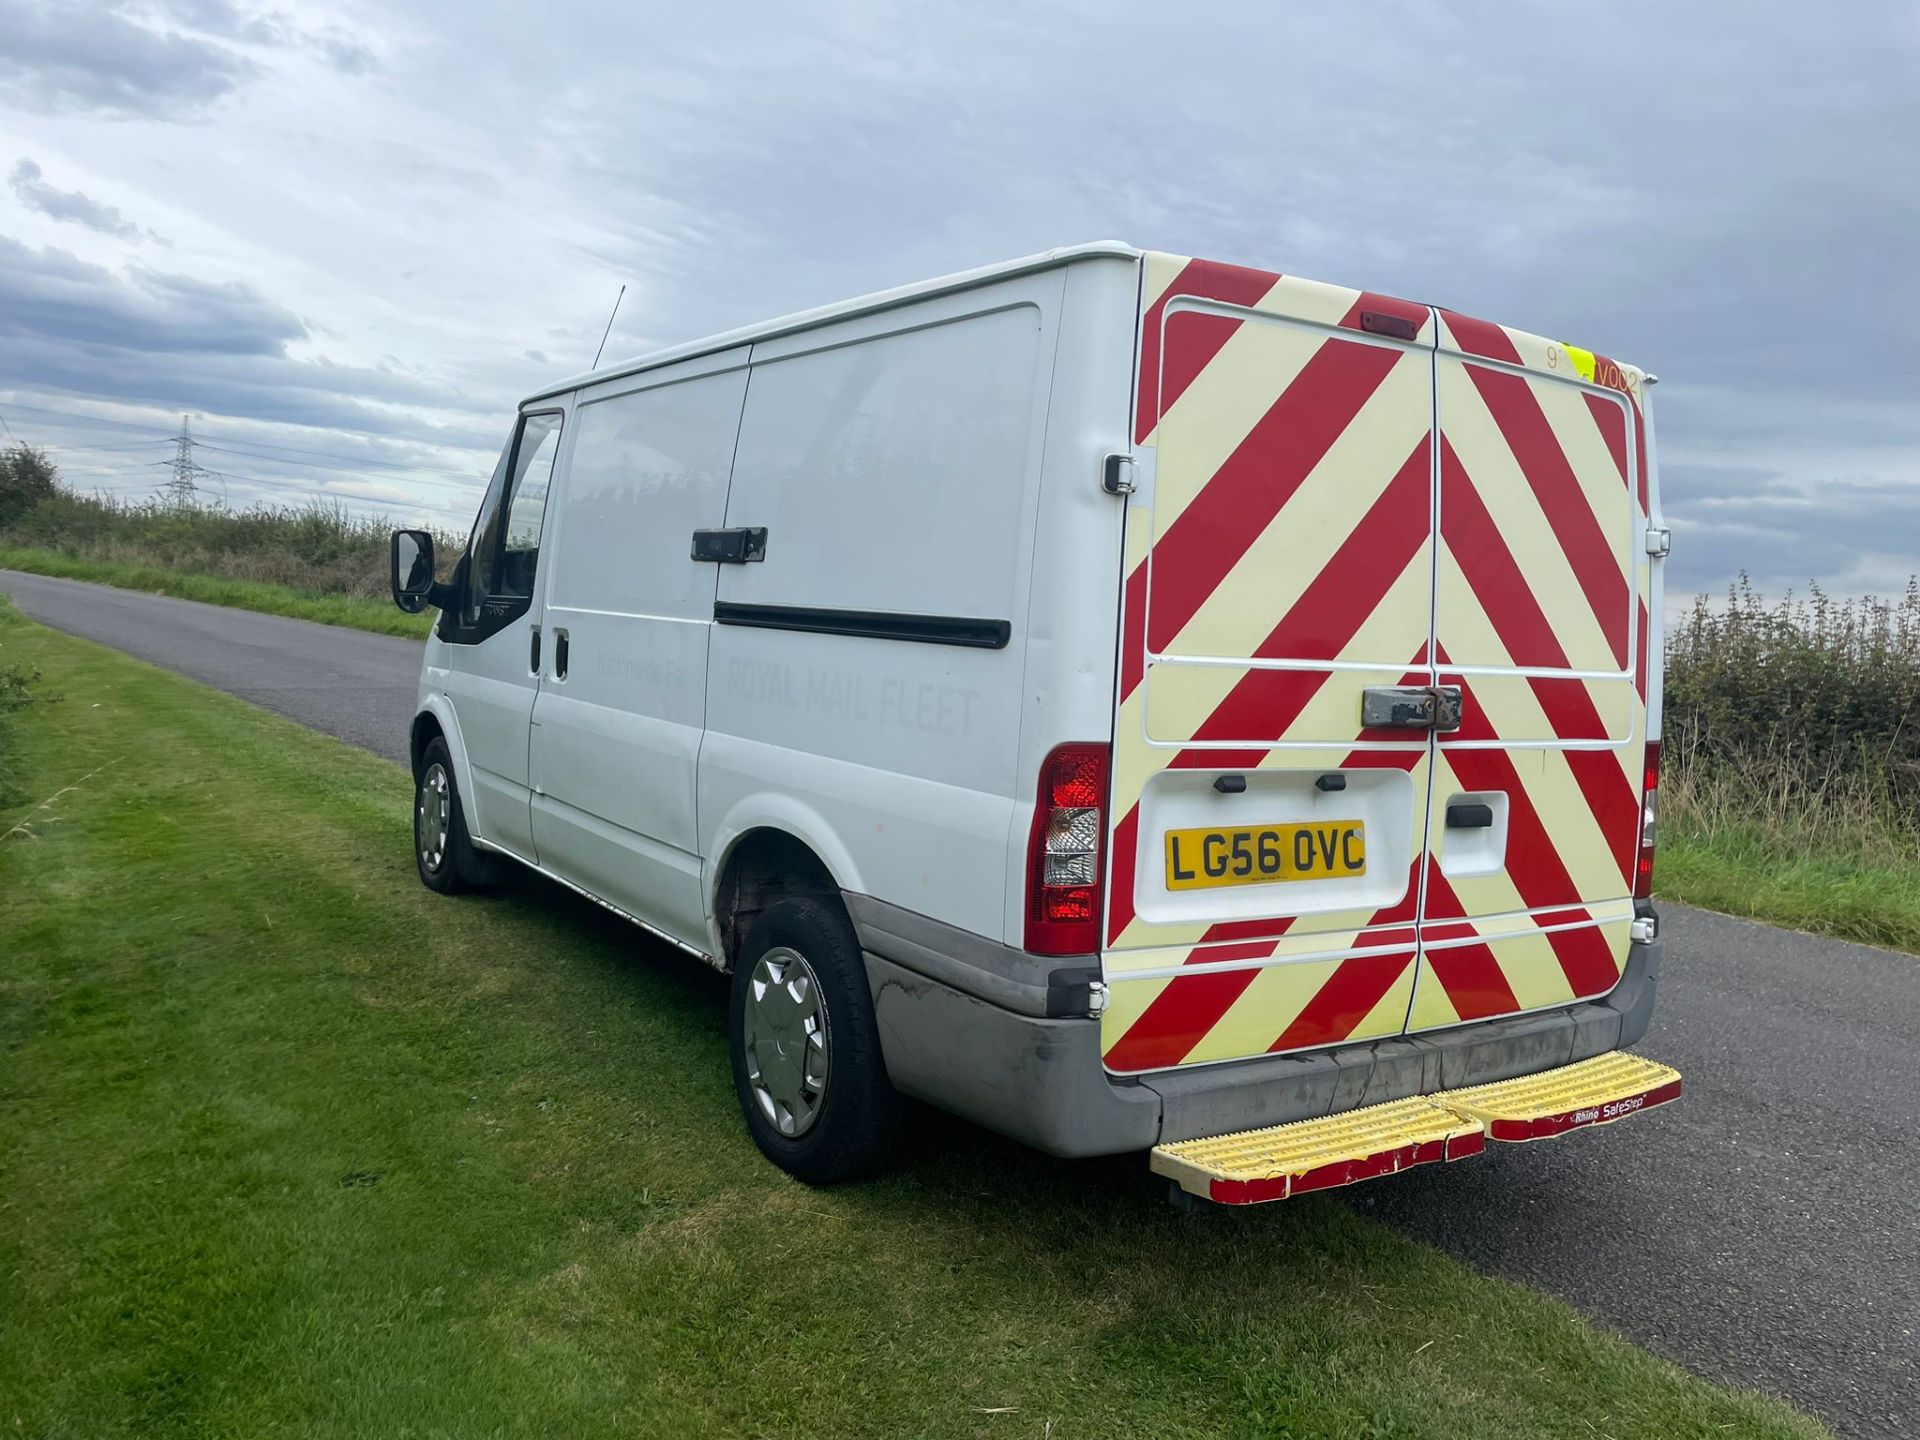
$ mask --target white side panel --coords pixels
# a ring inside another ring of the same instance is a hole
[[[1106,455],[1129,452],[1140,268],[1136,257],[1084,260],[1065,271],[1065,286],[1046,428],[1044,471],[1031,572],[1026,658],[1013,811],[1005,843],[1006,904],[1001,933],[1004,944],[1021,945],[1025,926],[1027,849],[1039,772],[1046,755],[1063,742],[1111,741],[1125,503],[1101,489],[1100,478]],[[1152,452],[1140,453],[1135,474],[1147,484]]]
[[[1005,913],[1007,831],[1022,785],[1015,761],[1027,640],[1029,566],[1063,276],[1057,272],[1029,276],[756,346],[725,524],[768,528],[765,562],[721,568],[719,603],[1005,622],[1010,638],[999,649],[720,623],[713,632],[707,732],[700,765],[701,850],[712,866],[730,830],[767,822],[794,804],[832,829],[871,894],[983,934],[1000,934]]]
[[[556,505],[557,528],[546,610],[547,672],[535,712],[533,824],[542,864],[690,945],[705,949],[705,916],[695,822],[695,769],[705,717],[706,666],[716,567],[690,559],[691,532],[720,525],[746,382],[745,349],[600,387],[579,398],[571,459]]]

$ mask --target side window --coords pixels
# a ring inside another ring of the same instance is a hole
[[[470,546],[468,617],[475,620],[487,600],[531,600],[546,502],[561,432],[562,415],[553,413],[525,416],[490,485]]]

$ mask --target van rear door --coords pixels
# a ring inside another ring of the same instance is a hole
[[[1428,828],[1432,845],[1422,923],[1423,954],[1408,1028],[1419,1031],[1568,1003],[1613,990],[1627,957],[1646,747],[1646,686],[1651,559],[1646,552],[1648,505],[1640,371],[1536,336],[1441,311],[1435,387],[1439,432],[1436,652],[1440,684],[1459,687],[1461,727],[1438,735]]]
[[[1110,823],[1102,1048],[1109,1071],[1132,1072],[1303,1049],[1402,1032],[1414,991],[1417,911],[1431,801],[1430,733],[1420,728],[1362,728],[1366,693],[1433,686],[1434,313],[1422,305],[1232,266],[1151,254],[1143,262],[1136,481],[1128,512]]]

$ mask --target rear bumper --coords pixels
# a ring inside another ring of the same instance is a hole
[[[1549,1011],[1326,1050],[1115,1078],[1101,1064],[1097,1018],[1046,1015],[1047,975],[1062,963],[1005,949],[865,896],[846,897],[861,937],[888,1071],[899,1090],[1059,1157],[1077,1157],[1151,1149],[1156,1145],[1275,1125],[1552,1069],[1636,1043],[1649,1027],[1660,964],[1659,941],[1632,944],[1621,984],[1606,998]]]

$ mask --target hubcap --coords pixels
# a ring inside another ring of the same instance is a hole
[[[421,863],[431,873],[437,873],[444,862],[447,850],[451,812],[451,786],[444,766],[436,761],[427,768],[419,785],[415,817],[416,841]]]
[[[745,1009],[745,1055],[750,1088],[764,1116],[786,1137],[804,1134],[818,1119],[828,1077],[829,1057],[827,1018],[816,975],[804,957],[788,947],[775,947],[758,960],[751,975]]]

